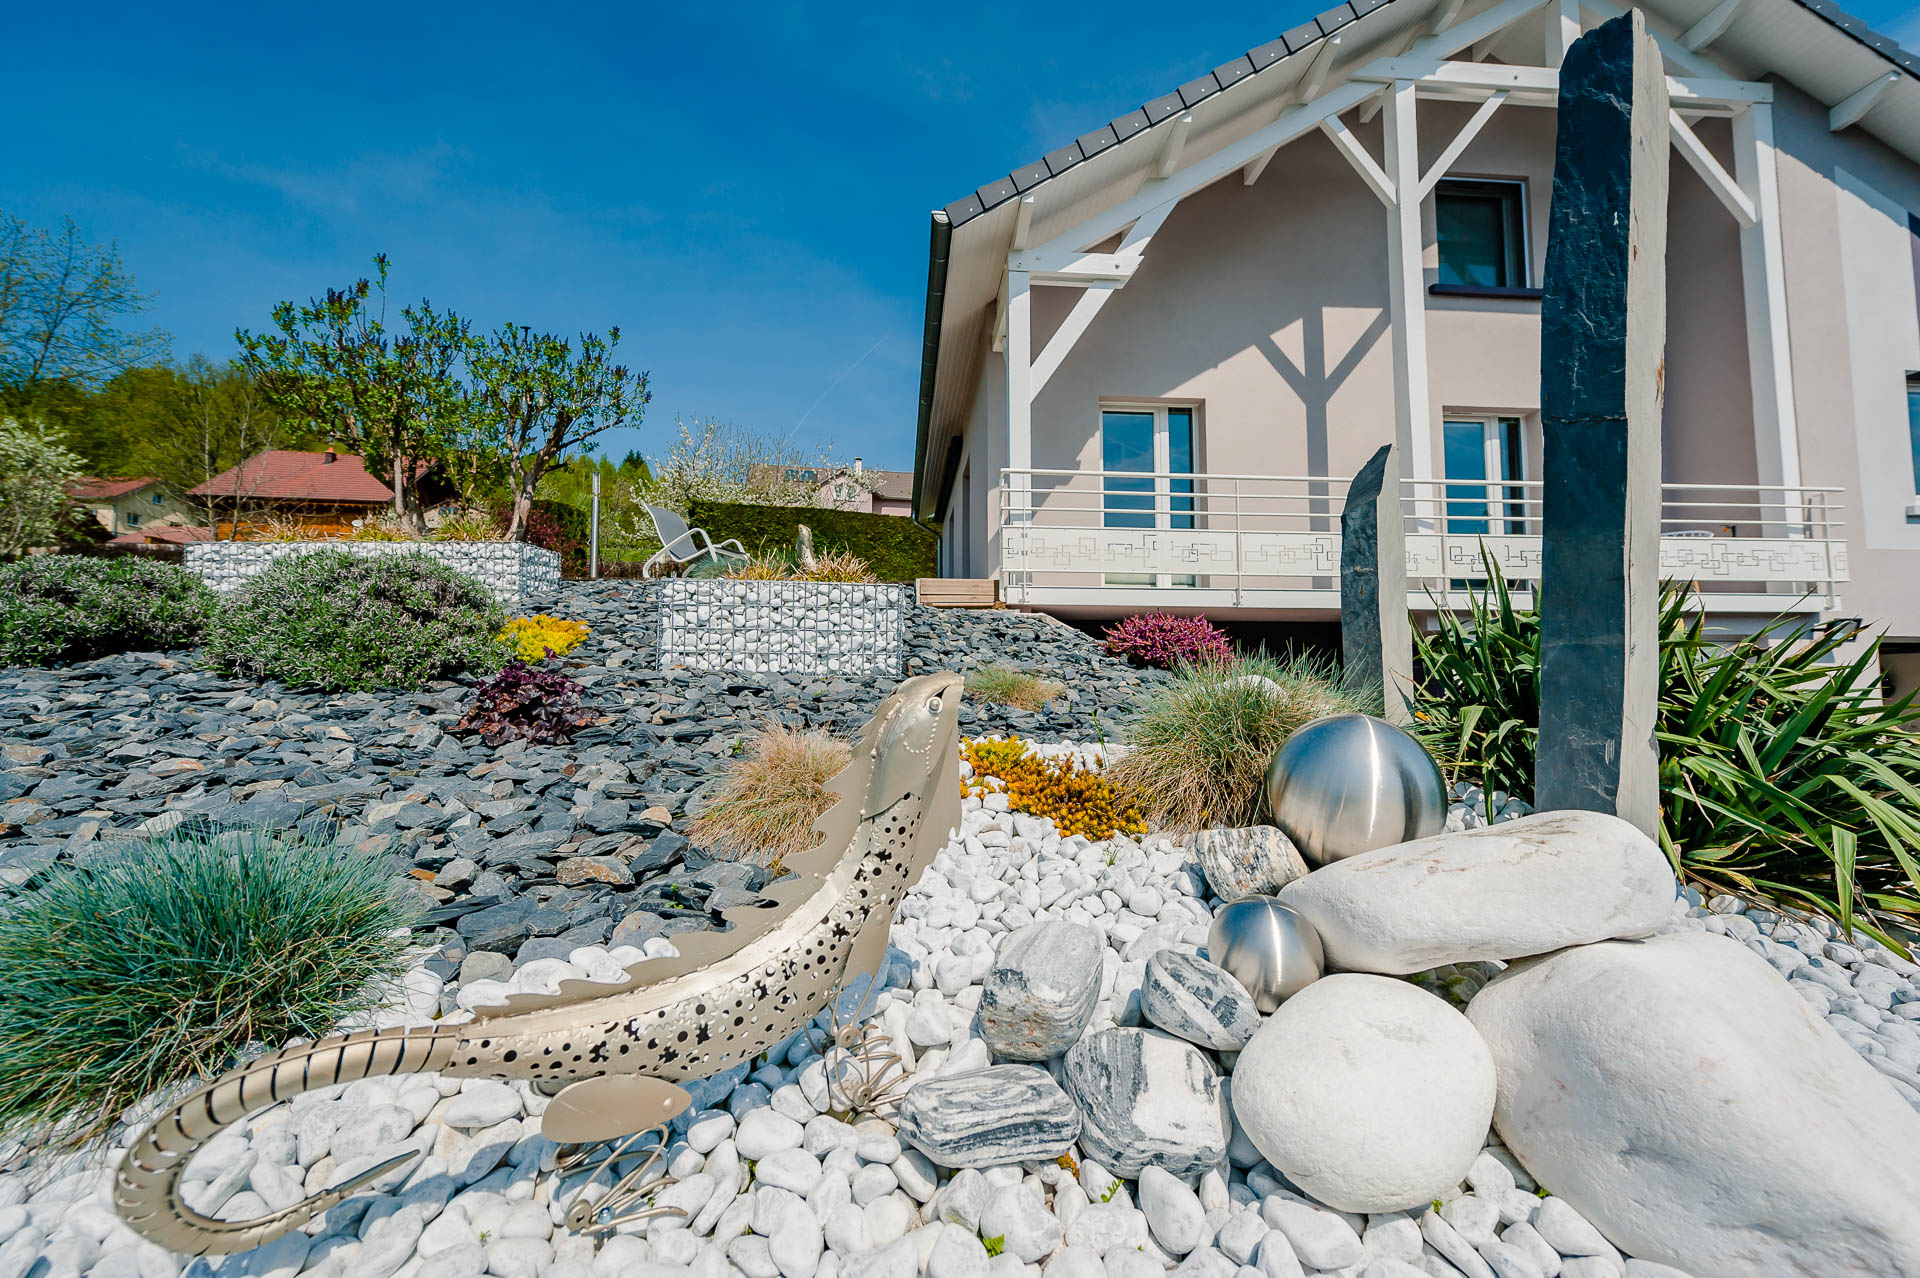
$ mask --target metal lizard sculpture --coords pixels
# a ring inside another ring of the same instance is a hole
[[[374,1076],[437,1072],[455,1076],[529,1080],[554,1096],[542,1118],[542,1132],[562,1144],[605,1141],[665,1124],[691,1103],[680,1084],[752,1059],[790,1037],[820,1011],[836,986],[882,966],[893,910],[958,825],[958,674],[940,673],[907,679],[886,699],[858,739],[851,763],[829,785],[839,799],[814,826],[821,837],[813,849],[785,861],[792,874],[763,893],[773,903],[727,911],[731,930],[677,936],[679,955],[636,962],[618,984],[564,981],[557,995],[518,995],[462,1024],[442,1028],[365,1031],[325,1038],[255,1060],[198,1089],[164,1112],[131,1147],[114,1175],[114,1200],[120,1215],[139,1233],[163,1247],[193,1255],[241,1252],[276,1239],[416,1156],[403,1154],[306,1200],[249,1221],[222,1221],[197,1212],[180,1199],[180,1178],[194,1153],[247,1114],[305,1091]]]

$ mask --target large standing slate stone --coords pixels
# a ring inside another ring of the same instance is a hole
[[[1064,1083],[1082,1112],[1081,1146],[1091,1157],[1123,1177],[1136,1177],[1149,1164],[1184,1178],[1216,1165],[1225,1158],[1231,1125],[1223,1082],[1205,1052],[1191,1044],[1165,1034],[1133,1028],[1110,1028],[1084,1037],[1064,1057]]]
[[[1615,813],[1652,834],[1658,819],[1657,752],[1653,737],[1657,701],[1661,404],[1665,334],[1665,259],[1669,156],[1668,96],[1660,52],[1637,10],[1598,26],[1571,47],[1560,72],[1557,147],[1542,309],[1541,376],[1544,458],[1540,724],[1535,805],[1542,810],[1575,808]]]
[[[1412,680],[1412,650],[1405,567],[1405,530],[1398,459],[1392,444],[1382,446],[1357,473],[1349,487],[1341,518],[1341,628],[1343,653],[1342,682],[1350,688],[1380,687],[1384,700],[1384,717],[1395,724],[1409,721],[1404,695]]]
[[[1080,1116],[1073,1102],[1045,1070],[1029,1065],[1002,1065],[970,1073],[919,1082],[909,1090],[899,1107],[898,1136],[938,1165],[949,1168],[984,1168],[1032,1160],[1052,1160],[1068,1150],[1080,1133]]]
[[[1102,939],[1089,927],[1060,920],[1032,923],[1009,934],[999,945],[994,962],[985,979],[978,1010],[981,1037],[999,1057],[1038,1062],[1060,1054],[1073,1044],[1087,1024],[1098,997],[1102,967]]]

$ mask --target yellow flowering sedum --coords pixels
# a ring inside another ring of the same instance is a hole
[[[552,655],[563,655],[579,645],[591,631],[584,623],[543,614],[512,619],[500,633],[499,639],[512,647],[519,658],[528,662],[542,660],[551,649]]]
[[[962,781],[963,794],[978,798],[994,792],[1006,792],[1011,809],[1052,819],[1063,835],[1080,834],[1091,840],[1103,840],[1118,832],[1140,837],[1148,830],[1136,806],[1122,797],[1098,770],[1085,767],[1072,757],[1046,758],[1033,754],[1022,740],[981,738],[964,743],[961,754],[973,773]]]

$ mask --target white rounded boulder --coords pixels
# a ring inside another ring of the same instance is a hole
[[[1343,1211],[1374,1214],[1424,1205],[1457,1186],[1484,1145],[1496,1098],[1493,1059],[1472,1024],[1445,1001],[1405,981],[1364,974],[1339,974],[1317,981],[1283,1003],[1254,1036],[1238,1059],[1231,1092],[1234,1115],[1244,1134],[1267,1160],[1316,1200]]]
[[[1625,820],[1596,812],[1557,811],[1469,831],[1448,833],[1383,848],[1325,865],[1282,889],[1279,899],[1315,925],[1330,968],[1405,975],[1452,963],[1510,959],[1593,942],[1651,935],[1669,919],[1677,889],[1670,865],[1653,840]]]
[[[1505,1143],[1529,1172],[1631,1255],[1701,1275],[1878,1275],[1920,1278],[1920,1116],[1758,956],[1724,936],[1682,932],[1640,941],[1591,945],[1514,966],[1476,995],[1467,1012],[1494,1056],[1500,1085],[1495,1121]]]

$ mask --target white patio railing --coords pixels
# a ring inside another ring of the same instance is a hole
[[[1013,603],[1136,602],[1149,598],[1175,605],[1272,607],[1337,606],[1341,513],[1348,481],[1331,477],[1123,472],[1033,469],[1002,472],[995,548],[1004,598]],[[1785,606],[1804,594],[1815,607],[1838,607],[1836,585],[1847,580],[1846,549],[1837,489],[1664,484],[1660,567],[1665,578],[1696,581],[1721,606]],[[1523,593],[1541,574],[1542,482],[1409,480],[1402,483],[1410,595],[1413,602],[1470,591],[1484,575],[1483,546]]]

